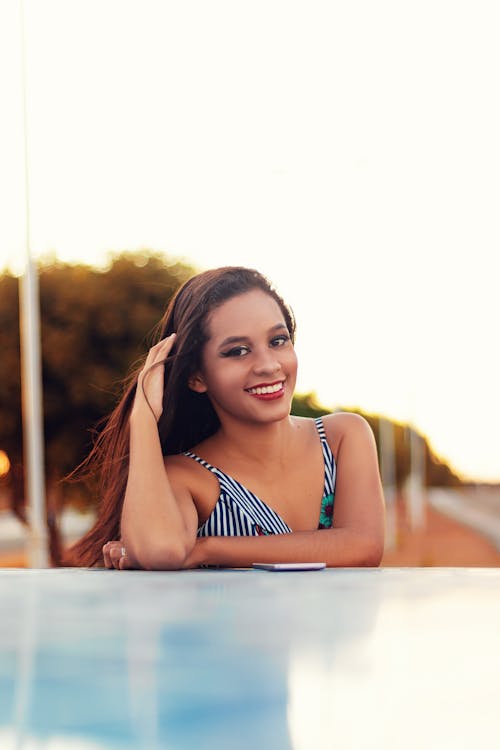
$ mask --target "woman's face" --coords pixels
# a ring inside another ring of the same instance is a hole
[[[189,382],[194,390],[207,393],[221,421],[224,413],[243,420],[257,422],[274,422],[288,415],[295,386],[297,370],[297,358],[281,309],[273,298],[261,290],[253,290],[228,300],[208,316],[207,325],[209,338],[203,350],[201,372]]]

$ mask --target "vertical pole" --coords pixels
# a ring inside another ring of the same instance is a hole
[[[417,432],[414,427],[409,427],[410,451],[410,472],[408,480],[408,506],[410,526],[412,530],[421,530],[425,525],[425,504],[424,500],[425,466],[424,439]]]
[[[407,428],[410,467],[408,477],[405,483],[405,501],[407,517],[411,530],[416,531],[422,530],[425,526],[425,460],[424,440],[415,427],[415,415],[417,414],[418,394],[417,388],[414,384],[409,393],[409,422]],[[417,361],[412,363],[413,376],[416,377]]]
[[[395,461],[395,450],[394,429],[393,422],[380,416],[379,421],[380,468],[381,476],[385,499],[386,507],[386,536],[385,547],[390,550],[394,548],[396,541],[396,484]]]
[[[28,556],[30,567],[43,568],[48,567],[49,562],[45,504],[44,453],[42,399],[42,376],[40,342],[39,296],[37,270],[31,255],[30,220],[30,192],[28,158],[25,34],[24,1],[20,0],[21,50],[21,63],[24,139],[25,208],[25,240],[26,256],[25,269],[20,281],[20,293],[19,298],[20,310],[21,368],[25,481],[25,490],[28,499],[30,532]]]

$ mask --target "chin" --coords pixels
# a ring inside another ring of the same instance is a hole
[[[282,420],[289,416],[291,408],[291,400],[287,399],[274,404],[267,411],[263,409],[262,412],[257,415],[253,415],[255,420],[260,423],[273,423]]]
[[[223,402],[212,395],[211,402],[220,420],[223,421],[225,416],[245,422],[250,422],[256,424],[270,424],[284,419],[289,416],[291,410],[292,400],[292,396],[286,392],[280,399],[266,401],[254,400],[250,396],[246,396],[243,402],[239,397]],[[250,397],[250,401],[245,400]]]

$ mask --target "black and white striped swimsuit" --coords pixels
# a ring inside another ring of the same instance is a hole
[[[273,534],[291,533],[293,531],[280,516],[262,500],[234,479],[195,454],[188,451],[183,454],[193,459],[217,476],[220,487],[220,495],[212,512],[208,518],[198,529],[197,537],[214,536],[255,536]],[[318,417],[315,422],[321,442],[325,466],[324,479],[324,488],[318,529],[332,528],[336,473],[335,459],[327,441],[322,419]]]

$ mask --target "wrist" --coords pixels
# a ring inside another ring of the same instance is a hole
[[[136,394],[129,418],[131,424],[139,422],[143,423],[153,421],[156,425],[158,420],[156,416],[143,395]]]
[[[208,565],[212,564],[213,559],[211,553],[211,549],[213,538],[211,537],[201,537],[198,541],[197,548],[198,546],[198,552],[197,556],[199,565]]]
[[[211,547],[212,537],[201,537],[196,539],[195,545],[187,559],[185,567],[192,568],[206,567],[211,564],[212,559],[211,554]]]

